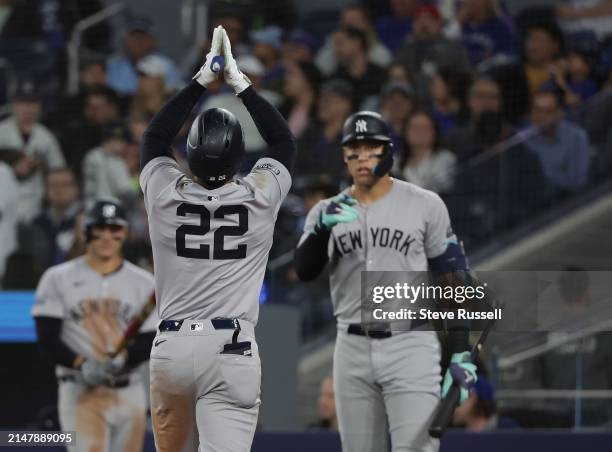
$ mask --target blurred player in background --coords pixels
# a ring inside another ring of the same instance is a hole
[[[257,423],[260,400],[261,367],[254,329],[258,319],[259,297],[279,208],[291,185],[291,171],[296,150],[293,138],[286,122],[275,108],[254,90],[249,79],[241,73],[232,55],[230,42],[224,29],[218,26],[213,33],[211,48],[202,67],[192,82],[169,101],[152,120],[144,135],[141,151],[141,185],[144,194],[153,251],[160,323],[150,360],[151,408],[157,451],[193,451],[198,450],[221,452],[244,452],[249,451]],[[207,109],[193,121],[187,142],[187,161],[192,175],[185,174],[174,159],[171,146],[183,124],[208,85],[216,80],[225,62],[224,78],[244,104],[269,149],[244,178],[234,177],[242,164],[245,148],[242,127],[233,114],[222,108]]]
[[[135,368],[149,358],[156,320],[153,315],[147,320],[134,340],[122,353],[110,360],[109,354],[114,351],[131,319],[141,311],[154,289],[153,276],[123,259],[121,250],[128,233],[127,222],[121,206],[110,201],[99,201],[87,212],[84,222],[86,245],[85,255],[50,268],[41,279],[36,292],[36,301],[32,311],[35,321],[39,345],[55,364],[59,386],[58,411],[62,431],[76,431],[76,445],[69,448],[69,452],[92,451],[127,452],[140,451],[143,445],[146,417],[146,393],[141,374]]]
[[[392,452],[409,451],[433,452],[438,449],[438,442],[428,435],[429,422],[440,397],[440,345],[435,331],[413,331],[423,325],[410,324],[411,331],[391,331],[390,325],[362,325],[361,271],[432,271],[453,274],[467,270],[466,258],[451,228],[449,216],[445,205],[438,195],[415,185],[392,178],[388,175],[393,163],[393,146],[388,125],[378,113],[361,111],[348,118],[344,124],[342,141],[344,159],[354,184],[338,195],[320,202],[309,212],[295,258],[296,271],[300,279],[306,281],[315,278],[329,261],[331,294],[338,328],[334,357],[333,378],[343,452],[378,452],[388,450],[387,443],[390,435]],[[442,396],[446,395],[454,379],[461,387],[461,401],[467,400],[469,386],[476,380],[475,365],[469,362],[468,339],[470,325],[460,321],[455,323],[448,321],[447,348],[452,355],[450,367],[457,372],[447,371],[442,387]]]

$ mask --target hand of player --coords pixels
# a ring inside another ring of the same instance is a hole
[[[356,200],[350,196],[345,194],[340,194],[331,199],[330,203],[324,211],[322,211],[315,229],[315,232],[322,230],[330,231],[337,223],[348,223],[357,220],[359,215],[357,210],[353,207],[357,204]]]
[[[460,404],[464,403],[469,398],[469,391],[477,381],[476,366],[470,360],[470,352],[467,351],[462,353],[456,353],[452,355],[449,367],[446,372],[443,382],[441,396],[444,398],[452,386],[453,382],[456,382],[460,388]]]
[[[80,368],[82,379],[87,386],[94,387],[101,385],[108,381],[109,375],[105,363],[103,362],[91,359],[86,359],[83,363]]]
[[[219,26],[214,30],[209,53],[206,56],[204,63],[198,72],[194,75],[193,79],[195,80],[201,85],[205,87],[210,83],[216,80],[223,69],[225,63],[222,54],[222,32],[224,32],[223,27]]]
[[[123,351],[113,358],[109,359],[105,362],[105,367],[108,374],[115,376],[119,374],[124,370],[127,360],[127,351]]]
[[[247,76],[240,71],[232,54],[231,47],[231,43],[225,30],[222,28],[223,42],[223,48],[222,53],[225,59],[224,77],[227,84],[231,86],[236,94],[239,94],[249,87],[251,83]]]

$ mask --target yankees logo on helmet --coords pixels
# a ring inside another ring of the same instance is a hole
[[[355,132],[358,133],[362,133],[367,132],[367,123],[366,121],[361,119],[355,122]]]

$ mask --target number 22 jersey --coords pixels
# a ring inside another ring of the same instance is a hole
[[[233,317],[257,323],[260,291],[273,238],[274,226],[280,205],[291,187],[291,177],[284,165],[274,159],[264,158],[258,160],[250,173],[211,191],[193,181],[179,166],[176,161],[168,157],[156,157],[145,166],[140,176],[140,184],[143,190],[153,252],[158,315],[162,319],[209,319],[219,317]]]

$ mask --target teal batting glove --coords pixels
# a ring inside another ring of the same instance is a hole
[[[470,361],[471,357],[471,353],[467,351],[460,353],[456,353],[452,355],[449,367],[446,372],[442,386],[441,397],[444,398],[455,381],[460,388],[460,404],[464,403],[468,398],[470,389],[473,387],[477,380],[477,367]]]
[[[315,234],[323,231],[328,232],[335,226],[340,223],[348,223],[357,220],[359,216],[358,211],[353,207],[358,203],[355,199],[345,194],[339,194],[333,198],[325,210],[321,212],[319,219],[315,228]]]

